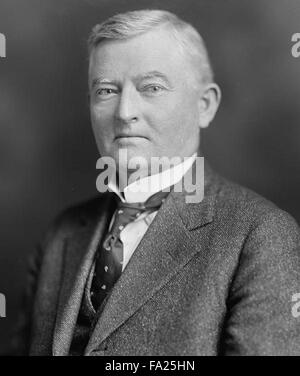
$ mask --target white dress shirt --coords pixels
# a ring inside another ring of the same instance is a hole
[[[138,202],[145,202],[149,197],[158,192],[179,182],[192,165],[196,158],[196,152],[194,155],[186,159],[181,163],[160,173],[143,178],[130,184],[124,188],[124,199],[123,197],[114,181],[112,179],[108,184],[109,189],[117,194],[123,202],[131,203]],[[157,211],[153,212],[145,212],[133,221],[126,225],[120,233],[120,238],[123,244],[123,261],[122,272],[131,258],[131,257],[147,230],[157,213]],[[110,226],[110,228],[114,219],[113,216]]]

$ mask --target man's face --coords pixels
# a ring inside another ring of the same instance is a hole
[[[126,149],[129,158],[134,157],[143,157],[150,163],[150,157],[185,157],[190,156],[198,149],[199,141],[199,94],[195,88],[196,84],[188,59],[181,53],[178,43],[168,31],[163,29],[159,29],[125,40],[116,40],[102,42],[91,52],[89,72],[90,105],[91,121],[97,144],[101,156],[109,156],[118,161],[119,150]]]

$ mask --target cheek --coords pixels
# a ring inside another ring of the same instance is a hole
[[[172,121],[173,123],[176,118],[178,113],[181,106],[180,102],[175,97],[171,96],[171,97],[162,98],[151,105],[144,113],[147,118],[148,122],[152,124],[152,128],[157,128],[157,131],[161,132],[166,126],[167,128]]]
[[[190,135],[197,131],[199,119],[198,106],[196,98],[191,92],[190,95],[182,97],[178,104],[174,110],[174,118],[175,118],[181,133],[182,134],[186,133]]]
[[[196,129],[198,126],[197,105],[195,100],[181,96],[175,97],[175,96],[167,100],[163,101],[153,108],[148,118],[153,128],[155,128],[158,134],[163,137],[172,138],[180,137],[185,131],[190,134],[192,129]]]
[[[112,112],[107,110],[108,109],[99,109],[101,108],[95,106],[90,108],[90,113],[92,126],[96,137],[103,137],[107,138],[108,136],[113,134],[113,114]]]

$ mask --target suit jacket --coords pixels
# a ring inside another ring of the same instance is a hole
[[[186,203],[185,197],[188,192],[171,192],[166,199],[112,291],[93,331],[84,355],[300,355],[300,322],[292,314],[292,296],[300,291],[300,238],[298,225],[291,216],[260,196],[251,191],[224,179],[206,167],[205,174],[205,194],[202,202],[195,204]],[[98,244],[104,232],[112,199],[109,191],[92,200],[65,211],[55,222],[39,250],[32,265],[28,287],[26,317],[23,321],[18,343],[32,355],[68,355],[84,288]]]

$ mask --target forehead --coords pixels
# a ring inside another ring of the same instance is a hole
[[[89,72],[92,79],[97,75],[119,78],[121,79],[128,76],[142,74],[146,71],[158,71],[170,77],[174,75],[183,74],[188,68],[186,59],[183,54],[180,44],[168,30],[162,29],[158,29],[124,40],[109,40],[101,43],[91,52]]]

